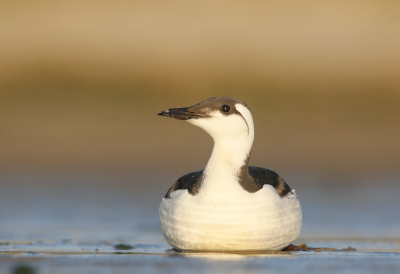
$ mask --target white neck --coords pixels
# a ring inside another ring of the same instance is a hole
[[[214,147],[210,158],[204,171],[204,175],[205,175],[202,188],[210,190],[214,193],[218,193],[227,192],[229,189],[233,191],[236,189],[241,187],[238,182],[238,176],[243,166],[248,164],[248,158],[250,154],[253,141],[253,138],[247,138],[247,140],[239,139],[231,142],[214,139]]]
[[[248,160],[251,150],[254,138],[254,126],[250,111],[246,107],[240,108],[239,105],[239,110],[243,117],[238,114],[223,118],[223,124],[219,124],[217,120],[213,121],[193,121],[192,123],[201,127],[207,131],[213,138],[214,142],[214,147],[210,158],[204,171],[204,179],[200,191],[208,193],[211,188],[213,193],[218,193],[225,192],[229,189],[242,188],[238,183],[238,176],[243,166],[248,164]],[[228,126],[223,130],[219,130],[224,126]]]
[[[205,169],[206,175],[210,174],[214,172],[219,172],[226,171],[232,174],[236,174],[239,172],[243,165],[247,164],[248,158],[250,155],[253,140],[237,140],[237,142],[230,142],[218,140],[214,140],[214,145],[212,153],[210,158]]]

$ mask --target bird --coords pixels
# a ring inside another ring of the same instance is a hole
[[[213,138],[214,144],[211,156],[204,170],[193,172],[180,177],[169,189],[161,202],[159,209],[160,222],[162,233],[165,239],[175,250],[180,251],[228,252],[277,251],[289,246],[299,236],[302,226],[302,215],[301,206],[296,193],[276,172],[265,168],[249,166],[249,160],[254,138],[254,125],[252,115],[247,105],[242,101],[234,97],[212,97],[190,107],[172,108],[159,111],[158,115],[186,121],[205,130]],[[184,159],[196,158],[196,156],[187,154]]]

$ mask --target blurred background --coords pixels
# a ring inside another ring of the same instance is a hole
[[[157,226],[158,206],[162,197],[175,180],[186,173],[204,168],[212,150],[212,139],[198,128],[183,122],[160,117],[155,114],[165,108],[189,106],[213,96],[234,96],[244,101],[252,109],[256,132],[250,164],[275,170],[296,190],[303,205],[305,226],[302,235],[320,232],[327,228],[342,235],[357,235],[366,228],[384,234],[391,231],[398,236],[400,221],[395,208],[399,208],[400,156],[400,2],[368,0],[332,1],[216,1],[86,1],[14,1],[2,0],[0,13],[0,227],[27,225],[130,225],[149,223]]]

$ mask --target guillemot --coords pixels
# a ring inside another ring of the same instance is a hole
[[[212,97],[190,107],[167,109],[159,112],[158,115],[184,120],[205,130],[214,139],[214,147],[210,158],[204,170],[190,173],[179,178],[168,191],[162,200],[159,210],[161,227],[164,238],[171,246],[178,250],[193,251],[247,251],[280,250],[290,245],[299,235],[302,227],[302,215],[300,203],[294,190],[275,172],[264,168],[249,166],[249,159],[254,137],[254,126],[251,112],[245,103],[235,97]]]

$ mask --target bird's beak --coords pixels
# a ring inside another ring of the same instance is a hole
[[[190,120],[188,119],[203,117],[204,115],[197,113],[191,109],[193,107],[188,107],[184,108],[174,108],[163,110],[159,112],[158,111],[158,115],[167,117],[174,118],[180,120]]]

